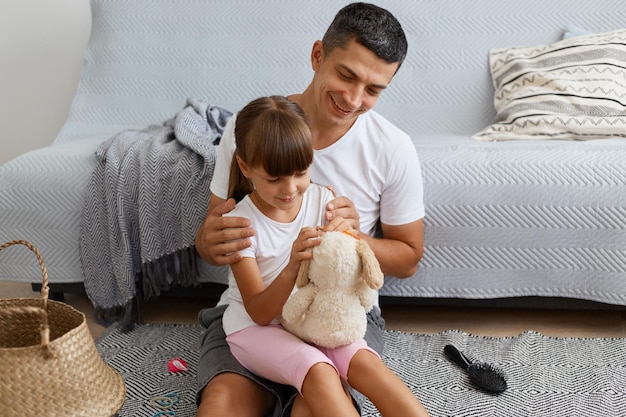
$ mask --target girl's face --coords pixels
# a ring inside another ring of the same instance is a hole
[[[310,183],[309,169],[292,175],[275,177],[269,175],[261,166],[252,168],[247,166],[239,157],[236,158],[245,177],[251,180],[255,189],[250,196],[255,205],[267,216],[272,219],[279,222],[290,222],[294,220],[300,209],[303,195]]]

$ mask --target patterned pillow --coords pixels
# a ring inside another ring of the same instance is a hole
[[[490,50],[489,61],[494,91],[494,104],[497,115],[493,124],[474,135],[474,139],[486,141],[493,140],[573,139],[580,140],[614,137],[626,137],[626,30],[586,35],[567,39],[548,45]]]

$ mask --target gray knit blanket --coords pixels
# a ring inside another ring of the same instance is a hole
[[[141,301],[158,295],[172,287],[197,285],[197,258],[194,247],[194,237],[206,214],[216,155],[216,147],[231,112],[198,99],[188,99],[184,108],[172,118],[157,126],[151,126],[141,130],[122,131],[103,143],[96,152],[97,163],[88,183],[80,226],[80,257],[86,292],[95,308],[97,321],[105,325],[119,322],[123,328],[130,329],[139,318]]]

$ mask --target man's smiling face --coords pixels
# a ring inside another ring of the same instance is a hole
[[[354,122],[358,116],[373,108],[382,92],[387,88],[398,68],[398,63],[388,63],[366,48],[352,39],[346,44],[345,48],[335,47],[328,55],[324,55],[323,45],[321,41],[315,43],[313,53],[313,68],[315,72],[313,83],[318,114],[313,117],[320,117],[330,127],[346,126],[346,131]]]

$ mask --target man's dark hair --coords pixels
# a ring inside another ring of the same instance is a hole
[[[405,34],[398,20],[386,9],[367,3],[358,2],[347,5],[338,12],[323,37],[324,51],[327,56],[335,47],[344,47],[352,39],[376,54],[380,58],[389,63],[396,63],[402,64],[406,56],[408,45]]]

